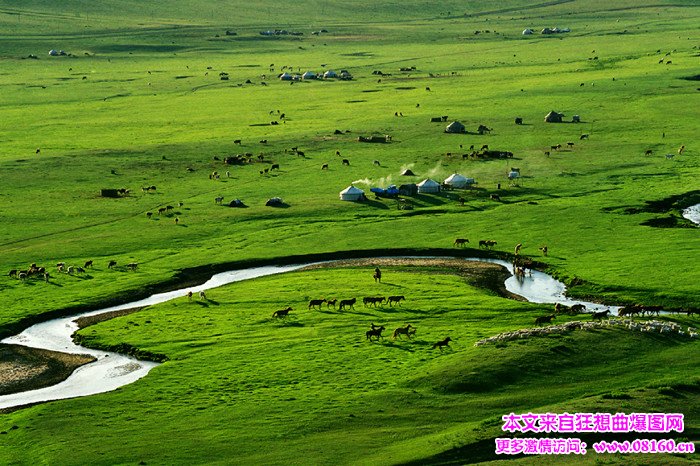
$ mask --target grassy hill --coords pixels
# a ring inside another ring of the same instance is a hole
[[[26,270],[32,262],[49,269],[51,280],[0,278],[0,335],[8,335],[29,319],[126,299],[203,268],[296,255],[393,248],[450,248],[457,237],[498,241],[494,254],[507,255],[521,242],[523,254],[544,262],[550,272],[571,285],[570,293],[615,303],[638,303],[676,308],[699,308],[698,229],[680,217],[682,208],[700,201],[697,124],[697,26],[700,10],[694,1],[610,2],[584,0],[532,3],[520,1],[427,3],[230,2],[214,7],[202,2],[0,2],[0,174],[0,271]],[[625,387],[645,390],[642,408],[657,401],[656,387],[681,383],[687,372],[665,379],[686,346],[622,338],[622,349],[649,343],[641,366],[597,391],[586,385],[531,404],[490,401],[491,391],[456,413],[446,428],[432,426],[420,442],[407,433],[417,416],[406,416],[375,457],[352,448],[348,462],[390,463],[423,459],[474,443],[477,437],[446,442],[451,426],[462,432],[465,413],[480,403],[495,404],[472,418],[481,423],[511,405],[573,409],[588,394]],[[137,384],[115,393],[32,408],[10,415],[32,427],[5,455],[10,459],[23,444],[51,432],[32,433],[39,412],[50,412],[57,428],[67,422],[54,405],[93,412],[102,400],[149,399],[143,390],[157,390],[165,373],[182,382],[184,369],[170,363]],[[366,203],[340,202],[337,193],[352,183],[369,194],[369,187],[445,178],[455,171],[478,180],[475,189],[407,197],[411,210],[400,210],[396,200],[370,198]],[[410,373],[399,375],[399,402],[428,372],[449,386],[425,388],[445,393],[462,384],[453,372],[476,354],[471,335],[449,357],[413,362]],[[125,343],[191,360],[198,351],[152,341],[154,334],[115,322],[94,327],[94,342]],[[288,82],[277,80],[278,73],[348,69],[355,79]],[[330,445],[345,433],[348,412],[328,411],[331,428],[313,427]],[[347,334],[343,329],[320,319],[289,330],[289,346],[330,324],[335,339]],[[200,333],[191,342],[208,347],[202,358],[239,351],[238,342],[225,344]],[[63,440],[32,456],[36,461],[69,462]],[[502,302],[485,302],[477,320],[485,337],[503,330],[485,317]],[[601,335],[572,336],[577,355],[604,342]],[[444,124],[429,121],[444,115],[465,124],[468,134],[444,134]],[[483,145],[514,154],[509,160],[467,156]],[[89,259],[96,265],[82,274],[58,273],[55,263],[82,266]],[[193,326],[190,313],[171,305],[173,326]],[[569,27],[570,33],[522,36],[527,28]],[[358,135],[391,135],[389,144],[359,144]],[[543,123],[550,109],[565,113],[564,124]],[[240,154],[251,158],[244,165],[224,165],[223,158]],[[268,323],[251,323],[262,340],[272,338]],[[101,198],[101,189],[129,189],[128,196]],[[130,421],[103,424],[103,429],[127,432]],[[266,199],[280,195],[288,208],[265,207]],[[655,381],[641,382],[650,367],[660,369]],[[276,28],[304,35],[260,35]],[[378,410],[384,393],[367,391]],[[523,175],[513,183],[506,176],[513,166]],[[220,333],[239,331],[223,318]],[[354,391],[360,383],[353,374],[344,390]],[[297,453],[314,441],[295,438]],[[237,197],[249,207],[237,209],[226,205]],[[434,283],[425,293],[441,293],[444,283]],[[270,314],[257,296],[249,304]],[[381,429],[357,431],[373,440]],[[328,342],[318,342],[312,351],[329,351]],[[65,50],[66,56],[48,57],[50,49]],[[518,392],[533,381],[529,379],[516,381]],[[135,273],[123,267],[132,261],[140,264]],[[430,406],[449,406],[443,395]],[[157,409],[167,411],[171,403],[164,398]],[[620,372],[626,359],[609,363]],[[405,442],[418,446],[398,455]],[[142,420],[153,432],[157,419]],[[494,371],[496,380],[513,365]],[[223,422],[220,413],[202,420]],[[98,462],[97,456],[86,453],[85,462]],[[431,411],[419,402],[414,413]],[[477,135],[481,123],[493,131]],[[437,409],[429,425],[448,409]],[[523,352],[548,351],[524,345]],[[261,354],[276,362],[278,352]],[[283,452],[267,461],[283,462]],[[379,418],[397,415],[393,407]],[[399,175],[407,167],[416,177]],[[548,258],[537,249],[547,244]],[[583,368],[571,380],[583,380]]]

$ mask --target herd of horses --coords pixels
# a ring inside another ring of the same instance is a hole
[[[316,309],[320,310],[324,302],[328,308],[332,308],[340,310],[343,310],[347,308],[354,309],[354,305],[357,301],[356,297],[355,298],[347,299],[338,301],[338,299],[313,299],[309,301],[308,309]],[[382,297],[378,296],[374,297],[363,297],[363,305],[366,307],[373,306],[375,307],[380,304],[388,303],[391,308],[395,304],[400,306],[400,302],[405,300],[404,295],[398,295],[396,296]]]
[[[28,268],[23,270],[17,269],[12,269],[8,272],[7,276],[19,279],[23,281],[32,278],[36,278],[43,279],[47,284],[52,276],[49,272],[46,267],[37,265],[36,263],[32,263]],[[80,266],[68,265],[64,262],[60,262],[56,264],[56,271],[59,273],[65,273],[69,275],[78,275],[86,273],[88,269],[93,267],[93,260],[87,260],[82,267]],[[125,265],[126,269],[134,271],[138,268],[138,263],[133,262]],[[114,260],[109,260],[107,268],[112,270],[118,263]]]

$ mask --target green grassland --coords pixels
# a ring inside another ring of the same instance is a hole
[[[6,415],[2,425],[9,429],[0,459],[17,459],[19,446],[29,443],[36,445],[22,454],[22,462],[135,464],[211,463],[216,464],[393,464],[419,460],[429,462],[450,453],[461,459],[493,460],[493,438],[502,437],[500,415],[511,411],[526,412],[677,410],[682,402],[687,425],[685,436],[697,435],[697,361],[686,356],[698,346],[686,337],[669,338],[612,329],[475,347],[474,342],[495,333],[531,326],[535,317],[545,312],[543,306],[510,300],[472,285],[480,276],[454,276],[450,270],[415,267],[386,267],[381,285],[370,280],[371,267],[312,270],[248,281],[210,291],[208,302],[182,298],[81,330],[83,342],[109,347],[126,343],[171,359],[142,380],[111,393],[86,398],[50,403]],[[360,303],[345,311],[306,309],[309,297],[343,297],[404,293],[408,299],[400,306],[365,307]],[[418,328],[415,340],[390,339],[391,330],[408,322]],[[364,334],[371,323],[387,326],[386,339],[369,344]],[[440,352],[430,346],[448,334],[453,338],[452,348]],[[272,319],[273,310],[290,305],[294,309],[286,319]],[[629,464],[630,459],[610,457],[611,464]],[[86,442],[81,432],[91,432],[96,442]]]
[[[699,230],[680,217],[680,209],[700,201],[697,96],[698,47],[696,2],[565,1],[534,4],[522,1],[428,3],[304,2],[229,2],[215,7],[204,2],[44,2],[0,3],[0,272],[41,264],[51,270],[51,282],[0,277],[0,335],[10,334],[22,320],[123,299],[176,280],[184,269],[338,251],[449,248],[456,237],[498,240],[495,253],[511,253],[516,243],[571,286],[571,294],[612,302],[700,308]],[[409,320],[437,327],[413,345],[371,345],[361,340],[369,316],[300,313],[284,325],[265,318],[284,301],[297,308],[309,297],[366,292],[349,286],[348,270],[292,274],[224,288],[205,311],[185,302],[170,303],[82,331],[93,345],[126,343],[171,359],[143,380],[110,394],[38,406],[10,414],[2,423],[22,425],[7,436],[0,458],[31,463],[199,462],[215,449],[214,462],[303,462],[394,463],[431,458],[498,434],[493,419],[513,409],[676,409],[682,397],[695,430],[699,418],[692,393],[657,389],[685,383],[699,360],[691,356],[696,345],[609,331],[493,348],[472,348],[477,339],[530,324],[546,308],[506,300],[468,289],[455,277],[402,274],[402,286],[413,287],[411,307],[386,320],[398,325]],[[396,201],[371,197],[367,203],[339,202],[338,192],[352,183],[368,192],[370,186],[444,178],[455,171],[478,180],[477,189],[408,198],[413,210],[399,210]],[[286,83],[275,78],[285,65],[296,70],[348,69],[355,79]],[[430,123],[430,118],[444,115],[464,123],[471,133],[482,123],[494,129],[490,134],[445,135],[443,123]],[[508,160],[462,159],[469,145],[514,152]],[[458,342],[452,352],[435,358],[427,346],[449,330]],[[90,258],[96,265],[84,275],[55,273],[55,262],[80,266]],[[551,109],[581,117],[581,123],[546,124],[542,120]],[[521,36],[523,28],[571,27],[567,34]],[[87,449],[79,433],[88,424],[106,445]],[[251,152],[254,162],[240,167],[223,165],[224,156]],[[361,144],[358,135],[391,134],[389,144]],[[130,195],[116,199],[99,197],[102,188],[129,188]],[[242,199],[247,209],[215,205],[216,196]],[[624,403],[599,397],[615,390],[635,392]],[[303,36],[262,36],[258,32],[273,29],[304,32]],[[553,369],[531,366],[544,355],[557,355]],[[484,374],[483,390],[473,390],[463,377]],[[274,209],[263,205],[269,197],[281,196],[290,207]],[[520,167],[523,177],[513,186],[506,177],[509,167]],[[520,379],[507,379],[513,368],[533,369]],[[270,438],[277,447],[268,457],[260,452]],[[65,49],[69,56],[48,57],[49,49]],[[165,216],[155,213],[167,204],[176,207]],[[550,256],[542,258],[537,247],[547,244]],[[140,264],[134,273],[123,268],[129,261]],[[399,176],[409,166],[418,176]],[[260,175],[275,162],[281,169]],[[626,355],[635,347],[634,365]]]

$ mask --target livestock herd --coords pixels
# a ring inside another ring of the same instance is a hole
[[[52,277],[46,267],[37,265],[36,263],[32,263],[27,269],[12,269],[8,272],[7,276],[23,281],[33,278],[36,279],[43,279],[47,284]],[[93,269],[93,260],[86,260],[83,266],[68,265],[64,262],[58,262],[55,267],[58,274],[64,273],[69,276],[86,274],[87,269]],[[125,264],[124,269],[134,271],[138,269],[138,262],[133,262]],[[117,265],[117,260],[109,260],[107,264],[107,269],[114,269]]]

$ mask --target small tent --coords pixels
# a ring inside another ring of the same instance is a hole
[[[279,77],[280,80],[292,80],[293,78],[291,74],[286,72],[283,73],[279,75]]]
[[[285,206],[285,204],[283,200],[279,197],[275,197],[268,199],[265,205],[268,206],[276,207],[280,207]]]
[[[556,111],[552,110],[546,115],[544,120],[545,122],[554,123],[560,123],[562,122],[562,118],[565,114],[557,113]]]
[[[444,180],[444,184],[450,186],[454,188],[465,188],[476,182],[473,178],[468,178],[460,174],[455,173],[451,175],[446,179]]]
[[[327,70],[323,75],[324,78],[326,79],[333,78],[337,78],[337,74],[336,72],[332,70]]]
[[[317,77],[315,73],[311,71],[307,71],[302,75],[302,79],[307,80],[312,79],[316,79],[316,77]]]
[[[535,32],[531,29],[529,28],[525,28],[527,29],[523,30],[522,35],[531,35]]]
[[[51,56],[59,56],[59,52],[57,50],[53,49],[52,49],[47,53]]]
[[[440,184],[435,181],[431,179],[426,179],[421,182],[417,184],[418,192],[421,193],[436,193],[440,191]]]
[[[346,201],[358,201],[363,200],[365,196],[364,191],[355,187],[351,185],[339,193],[340,199]]]
[[[417,176],[409,169],[405,169],[401,174],[401,176]]]
[[[447,133],[465,133],[466,128],[463,124],[457,121],[450,123],[445,129],[446,134]]]

